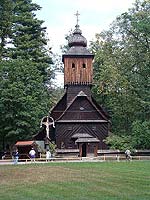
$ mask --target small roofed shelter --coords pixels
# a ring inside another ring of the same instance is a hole
[[[100,141],[99,139],[92,136],[86,133],[78,133],[76,134],[75,134],[71,137],[77,140],[75,140],[75,143],[78,144],[79,150],[79,156],[81,157],[85,157],[90,155],[91,153],[92,152],[93,152],[95,157],[97,156],[98,144]],[[91,152],[91,148],[93,149]]]
[[[35,141],[17,141],[15,145],[15,146],[18,150],[19,154],[19,158],[23,158],[21,159],[25,158],[29,158],[29,152],[33,147],[36,152],[36,156],[38,156],[38,146]]]

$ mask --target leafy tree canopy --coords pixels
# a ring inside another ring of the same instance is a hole
[[[117,17],[110,27],[108,31],[104,31],[96,35],[96,40],[91,43],[91,49],[95,55],[94,70],[94,78],[95,84],[93,88],[93,92],[98,102],[106,107],[110,113],[112,117],[112,131],[116,134],[121,136],[126,135],[131,135],[132,131],[133,131],[132,127],[135,121],[140,120],[144,123],[144,121],[149,121],[150,112],[150,92],[149,87],[150,81],[149,77],[150,71],[150,19],[149,21],[150,13],[150,1],[144,0],[137,0],[132,8],[125,13]]]
[[[0,110],[1,114],[0,131],[4,139],[10,140],[14,142],[17,139],[31,139],[33,134],[35,134],[39,127],[40,120],[47,111],[50,104],[47,92],[42,82],[42,78],[39,72],[36,67],[33,63],[29,61],[19,60],[14,60],[10,61],[4,61],[0,63],[0,86],[1,84],[0,91]]]

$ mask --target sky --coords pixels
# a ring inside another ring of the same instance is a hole
[[[36,3],[42,7],[41,11],[36,12],[37,18],[45,21],[43,25],[47,27],[47,32],[49,40],[50,40],[49,44],[52,49],[53,54],[61,54],[60,46],[66,44],[65,36],[70,30],[74,30],[77,22],[77,18],[75,15],[77,11],[80,13],[79,18],[79,24],[82,31],[82,35],[87,39],[88,44],[95,38],[95,34],[108,29],[110,25],[116,18],[116,17],[125,12],[132,7],[135,0],[32,0],[33,3]],[[59,86],[63,87],[63,77],[62,73],[58,72],[56,76],[56,82]]]
[[[54,53],[60,53],[60,46],[65,44],[65,35],[68,34],[71,29],[74,30],[76,23],[77,19],[75,15],[77,11],[80,13],[79,20],[79,24],[82,31],[83,37],[84,35],[89,42],[94,39],[95,34],[108,29],[110,25],[116,17],[124,12],[128,11],[128,8],[131,8],[135,0],[31,0],[35,3],[39,4],[43,8],[37,12],[37,18],[45,21],[44,25],[47,27],[48,38],[50,39],[50,44]]]

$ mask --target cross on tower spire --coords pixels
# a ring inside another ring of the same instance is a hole
[[[78,11],[77,11],[75,15],[76,15],[77,19],[77,27],[79,24],[78,25],[79,22],[79,15],[80,15]]]

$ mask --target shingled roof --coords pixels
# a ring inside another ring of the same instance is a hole
[[[55,120],[58,121],[62,119],[62,118],[65,114],[69,108],[70,108],[77,98],[82,97],[88,98],[87,99],[89,102],[95,109],[103,118],[104,120],[108,121],[107,116],[104,114],[106,113],[101,111],[104,109],[100,108],[102,109],[98,109],[94,102],[89,98],[88,97],[83,91],[80,91],[74,98],[72,101],[66,108],[62,113],[61,111],[61,115]],[[59,103],[61,103],[60,101]]]

